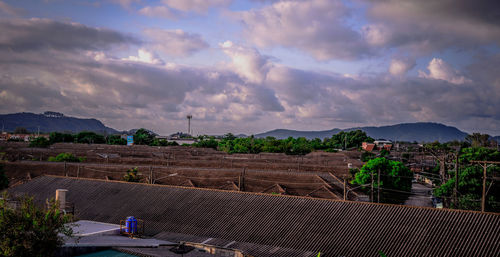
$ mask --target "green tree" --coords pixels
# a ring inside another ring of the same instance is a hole
[[[51,132],[49,136],[49,140],[51,144],[63,142],[71,143],[75,141],[75,137],[71,134],[67,134],[58,132]]]
[[[236,135],[235,137],[232,133],[228,133],[226,134],[225,134],[223,138],[228,140],[232,140],[236,139]]]
[[[76,142],[78,143],[97,144],[103,144],[106,142],[104,136],[97,134],[94,132],[84,131],[86,132],[81,132],[76,135]]]
[[[0,191],[8,187],[9,183],[8,177],[7,176],[5,172],[4,165],[5,164],[0,164]]]
[[[334,135],[330,138],[325,140],[324,144],[326,148],[335,149],[344,149],[347,145],[347,148],[351,148],[355,147],[357,148],[361,146],[362,142],[372,142],[375,140],[372,138],[367,136],[365,132],[361,130],[357,130],[353,131],[347,131],[349,132],[342,131]]]
[[[124,181],[129,182],[140,182],[140,181],[142,178],[143,177],[138,174],[138,168],[136,167],[131,169],[130,169],[126,171],[126,173],[123,178]]]
[[[390,152],[386,149],[382,149],[380,152],[380,156],[383,157],[389,156],[390,154]]]
[[[24,197],[20,199],[18,208],[15,208],[7,202],[8,197],[6,193],[0,200],[0,256],[26,257],[37,256],[41,257],[53,255],[57,248],[63,244],[63,240],[60,235],[72,236],[72,228],[66,224],[71,221],[72,217],[61,212],[58,207],[57,203],[53,200],[49,201],[48,209],[42,209],[35,205],[32,198]]]
[[[128,142],[119,135],[111,135],[107,137],[107,144],[112,145],[126,145],[127,143]]]
[[[16,127],[14,131],[14,134],[29,134],[29,132],[26,128],[22,127]]]
[[[210,148],[217,149],[218,146],[218,142],[213,136],[208,138],[202,137],[202,139],[196,143],[193,144],[193,146],[198,147],[206,148]]]
[[[375,154],[367,151],[363,151],[361,155],[361,161],[366,162],[374,158],[375,158]]]
[[[141,145],[149,145],[153,143],[155,136],[149,131],[143,128],[137,130],[134,135],[134,144]]]
[[[471,161],[500,161],[500,152],[493,149],[481,148],[465,148],[460,151],[459,159],[460,167],[458,175],[457,201],[452,201],[454,194],[456,177],[454,171],[450,172],[451,178],[434,190],[434,195],[445,198],[445,203],[449,203],[449,207],[470,210],[480,210],[481,206],[483,174],[483,168],[476,164],[471,163]],[[496,212],[500,212],[500,185],[487,178],[486,185],[488,191],[486,199],[486,210]],[[493,165],[487,168],[487,176],[490,177],[500,172],[500,165]]]
[[[364,185],[372,183],[372,173],[373,175],[373,180],[374,188],[381,188],[383,193],[384,189],[389,191],[394,190],[410,192],[411,190],[413,174],[411,170],[405,166],[400,162],[390,160],[380,157],[368,161],[355,175],[354,179],[352,182],[353,184]],[[380,170],[380,184],[378,184],[378,174]]]
[[[30,141],[29,147],[36,147],[45,148],[49,146],[50,146],[50,141],[44,137],[38,137]]]
[[[490,146],[490,137],[488,134],[474,133],[471,135],[467,135],[465,139],[472,147],[486,147]]]

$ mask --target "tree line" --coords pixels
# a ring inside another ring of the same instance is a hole
[[[335,152],[339,149],[346,149],[359,148],[363,142],[373,142],[374,139],[366,135],[366,133],[360,130],[345,132],[343,131],[322,140],[318,138],[310,140],[303,137],[296,138],[290,137],[286,139],[277,139],[273,137],[259,138],[252,136],[244,138],[237,137],[230,133],[226,134],[223,138],[219,140],[212,136],[200,136],[197,143],[192,146],[211,148],[229,153],[250,153],[254,154],[262,152],[275,153],[284,153],[290,155],[304,155],[316,150],[323,150],[329,152]]]

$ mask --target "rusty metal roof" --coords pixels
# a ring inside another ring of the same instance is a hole
[[[44,203],[46,198],[54,197],[55,190],[61,188],[68,189],[67,200],[75,203],[77,218],[112,223],[116,223],[128,216],[132,215],[144,220],[147,234],[154,235],[164,231],[175,233],[290,249],[301,251],[322,252],[322,256],[379,256],[379,250],[389,256],[500,256],[500,214],[367,203],[337,201],[333,200],[204,189],[131,183],[49,176],[43,176],[21,185],[8,189],[13,195],[26,194],[34,195],[37,201]]]

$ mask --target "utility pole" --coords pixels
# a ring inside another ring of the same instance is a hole
[[[378,168],[378,174],[377,181],[378,179],[377,192],[377,203],[379,203],[380,197],[380,168]]]
[[[153,169],[151,165],[149,171],[150,171],[149,180],[149,184],[153,184]]]
[[[371,202],[374,202],[373,197],[374,197],[373,193],[374,187],[374,175],[372,170],[371,175]]]
[[[486,199],[486,184],[487,168],[495,164],[500,164],[500,162],[496,161],[471,161],[471,163],[476,163],[480,165],[483,169],[483,185],[482,194],[481,211],[484,212],[485,212]]]
[[[346,180],[344,176],[343,183],[343,191],[344,195],[343,193],[344,197],[344,201],[348,200],[347,199],[346,194]]]
[[[459,160],[459,150],[456,155],[455,166],[455,189],[454,193],[455,197],[454,196],[455,204],[458,205],[458,178]]]
[[[243,190],[244,192],[244,178],[246,170],[246,166],[245,168],[244,166],[242,175],[241,179],[241,183],[242,183],[240,186],[240,191],[241,191]]]

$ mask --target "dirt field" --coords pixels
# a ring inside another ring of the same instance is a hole
[[[349,176],[348,169],[348,162],[354,167],[362,167],[358,152],[327,153],[323,152],[314,152],[304,156],[290,156],[283,154],[266,153],[256,154],[229,154],[211,149],[176,146],[172,147],[128,146],[96,145],[62,143],[53,145],[49,148],[29,148],[27,143],[13,142],[0,142],[0,149],[11,184],[21,183],[31,178],[45,174],[115,180],[121,180],[127,169],[137,167],[145,183],[151,183],[193,187],[215,188],[219,189],[294,195],[336,199],[343,199],[343,178]],[[46,161],[50,157],[60,153],[71,153],[76,156],[87,158],[83,163],[58,163]],[[350,199],[356,198],[356,194],[349,194]]]

